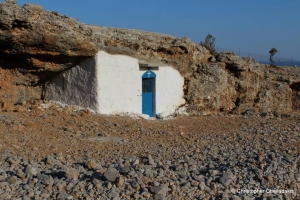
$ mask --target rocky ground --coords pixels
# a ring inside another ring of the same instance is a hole
[[[77,111],[70,107],[64,108],[54,105],[46,108],[36,105],[25,105],[0,113],[0,145],[1,150],[0,167],[0,199],[156,199],[268,199],[300,199],[300,115],[296,113],[271,116],[240,116],[222,115],[200,116],[182,116],[168,120],[147,120],[135,117],[121,116],[108,116],[98,115],[84,111]]]

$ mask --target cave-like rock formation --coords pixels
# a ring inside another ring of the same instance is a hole
[[[289,67],[271,67],[259,64],[250,58],[240,58],[231,52],[223,52],[216,56],[216,62],[209,61],[215,60],[205,48],[192,42],[189,38],[178,38],[168,35],[132,30],[94,26],[80,23],[78,20],[61,15],[56,12],[44,11],[41,5],[25,4],[22,8],[12,0],[7,0],[0,4],[0,101],[4,107],[8,104],[17,104],[35,99],[42,99],[43,89],[44,84],[55,75],[74,66],[95,55],[98,51],[103,50],[111,54],[123,54],[142,60],[165,64],[173,67],[178,70],[185,79],[184,89],[188,112],[200,113],[198,112],[213,113],[225,111],[236,113],[259,112],[286,112],[300,108],[299,92],[300,74],[299,68]]]

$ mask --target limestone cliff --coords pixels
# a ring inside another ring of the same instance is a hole
[[[300,68],[292,67],[270,67],[266,65],[261,65],[251,58],[240,58],[232,52],[222,52],[216,58],[217,62],[213,63],[203,63],[199,65],[197,70],[193,74],[193,76],[187,78],[187,87],[186,98],[191,112],[203,111],[204,112],[212,112],[227,111],[238,114],[244,113],[245,114],[255,113],[286,112],[299,109],[300,97],[299,99],[300,89]]]
[[[55,75],[76,65],[90,57],[94,56],[100,49],[112,54],[119,54],[128,55],[139,59],[166,64],[176,68],[185,78],[185,97],[187,101],[187,107],[190,112],[213,112],[228,111],[236,113],[254,112],[270,112],[274,111],[285,112],[300,108],[300,85],[299,68],[284,67],[272,68],[260,65],[250,58],[243,59],[229,52],[224,52],[216,56],[216,62],[209,62],[213,58],[206,49],[187,38],[177,38],[173,36],[147,32],[95,26],[80,23],[79,21],[60,14],[56,12],[44,11],[42,6],[29,4],[20,7],[12,0],[7,0],[0,5],[0,100],[4,106],[8,103],[17,104],[34,99],[42,99],[43,84]]]

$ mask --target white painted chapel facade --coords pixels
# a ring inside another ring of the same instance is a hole
[[[55,77],[46,84],[45,99],[58,102],[69,105],[73,105],[91,109],[100,114],[116,114],[121,113],[144,114],[154,118],[157,114],[165,116],[172,115],[180,106],[184,104],[184,92],[183,94],[184,79],[177,70],[170,66],[166,66],[144,62],[132,57],[124,55],[111,55],[103,51],[99,51],[95,56],[64,72]]]

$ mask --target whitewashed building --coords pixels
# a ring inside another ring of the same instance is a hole
[[[184,104],[183,91],[184,79],[177,70],[169,66],[159,66],[159,64],[153,64],[141,61],[135,58],[123,55],[111,55],[103,51],[99,51],[95,57],[91,58],[53,78],[51,81],[46,84],[45,99],[59,102],[65,104],[79,106],[85,108],[89,108],[101,114],[112,114],[123,113],[146,114],[153,118],[157,114],[165,116],[173,114],[180,106]]]

